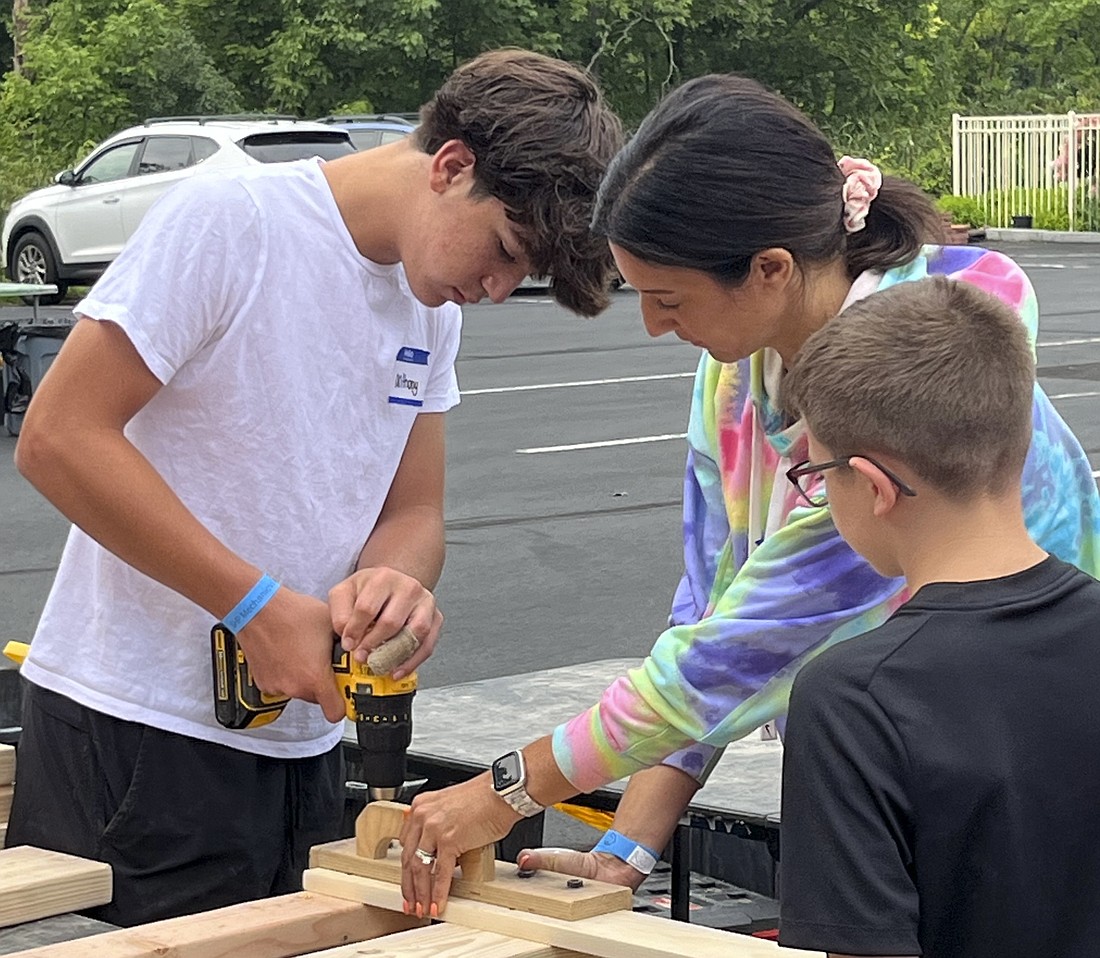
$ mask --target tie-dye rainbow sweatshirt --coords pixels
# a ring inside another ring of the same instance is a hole
[[[554,730],[552,749],[563,774],[583,792],[663,761],[704,779],[721,747],[784,715],[793,678],[801,665],[830,645],[881,625],[905,598],[903,580],[882,578],[838,535],[828,510],[802,506],[783,472],[807,454],[802,424],[786,422],[769,397],[780,375],[777,356],[766,350],[736,364],[724,365],[704,355],[698,368],[690,416],[684,501],[685,571],[674,598],[669,626],[642,665],[610,685],[597,705]],[[1031,534],[1045,550],[1100,577],[1100,500],[1085,452],[1037,385],[1033,409],[1034,433],[1023,477],[1025,517]],[[1024,272],[1005,255],[972,247],[929,247],[913,263],[885,272],[859,276],[844,306],[880,289],[936,273],[971,282],[1016,309],[1035,343],[1039,313],[1034,290]]]

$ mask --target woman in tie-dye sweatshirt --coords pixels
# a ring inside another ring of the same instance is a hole
[[[612,164],[602,187],[594,227],[608,237],[622,274],[639,292],[644,323],[651,336],[671,332],[706,349],[697,373],[690,417],[684,505],[685,571],[674,599],[670,624],[641,666],[613,683],[593,707],[526,748],[526,791],[536,807],[664,763],[665,773],[646,772],[650,786],[628,789],[616,818],[617,839],[596,846],[607,854],[578,864],[591,876],[638,883],[648,859],[636,854],[626,871],[611,866],[630,857],[634,845],[660,847],[682,811],[683,786],[663,787],[704,778],[719,748],[772,720],[782,719],[793,677],[802,664],[825,648],[878,626],[904,601],[903,582],[882,578],[840,538],[827,509],[804,508],[783,472],[808,456],[802,425],[788,419],[774,401],[784,369],[809,335],[851,303],[889,286],[937,274],[976,284],[1016,309],[1034,344],[1039,320],[1035,293],[1022,270],[999,252],[924,245],[941,227],[928,200],[907,182],[885,177],[868,161],[836,157],[820,132],[794,107],[745,78],[711,76],[688,82],[659,105]],[[1023,478],[1024,509],[1030,533],[1044,549],[1096,576],[1100,571],[1100,502],[1087,457],[1039,387],[1034,398],[1034,434]],[[496,837],[518,817],[483,778],[417,799],[403,835],[404,847],[436,852],[443,875],[452,854]],[[447,890],[410,859],[404,885],[409,902],[440,903]]]

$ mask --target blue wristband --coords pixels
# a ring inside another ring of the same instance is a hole
[[[232,633],[238,634],[270,600],[280,587],[279,583],[265,573],[244,597],[222,620],[222,624]]]
[[[592,851],[597,852],[605,852],[613,855],[628,864],[643,875],[649,875],[657,863],[658,855],[655,851],[613,830],[608,829]]]

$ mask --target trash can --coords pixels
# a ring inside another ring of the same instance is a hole
[[[10,322],[0,325],[0,353],[3,359],[0,383],[2,389],[4,426],[10,436],[18,435],[27,406],[32,396],[72,328],[72,323],[56,324],[21,324]]]

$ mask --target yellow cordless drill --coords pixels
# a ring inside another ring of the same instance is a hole
[[[345,701],[347,718],[355,722],[358,744],[362,752],[372,799],[393,799],[406,780],[406,753],[412,737],[411,706],[417,687],[417,675],[412,673],[399,680],[386,673],[409,657],[419,643],[410,631],[404,629],[373,653],[366,664],[359,662],[341,648],[338,637],[334,643],[332,665],[337,685]],[[247,662],[234,634],[221,622],[211,630],[211,639],[216,719],[222,725],[231,729],[255,728],[275,721],[289,700],[266,695],[254,684]],[[29,650],[28,644],[12,641],[5,644],[4,655],[21,664]]]
[[[345,701],[347,719],[355,722],[358,745],[362,752],[372,797],[378,799],[393,799],[405,781],[407,752],[412,736],[411,707],[417,688],[417,674],[412,673],[398,680],[382,671],[376,671],[382,651],[404,642],[409,651],[393,659],[386,673],[409,656],[418,643],[407,629],[403,630],[373,654],[367,663],[359,662],[341,648],[338,636],[334,641],[332,665],[337,685]],[[229,729],[255,728],[275,721],[289,700],[266,695],[254,683],[247,662],[234,633],[222,623],[216,623],[211,632],[215,711],[218,722]]]

